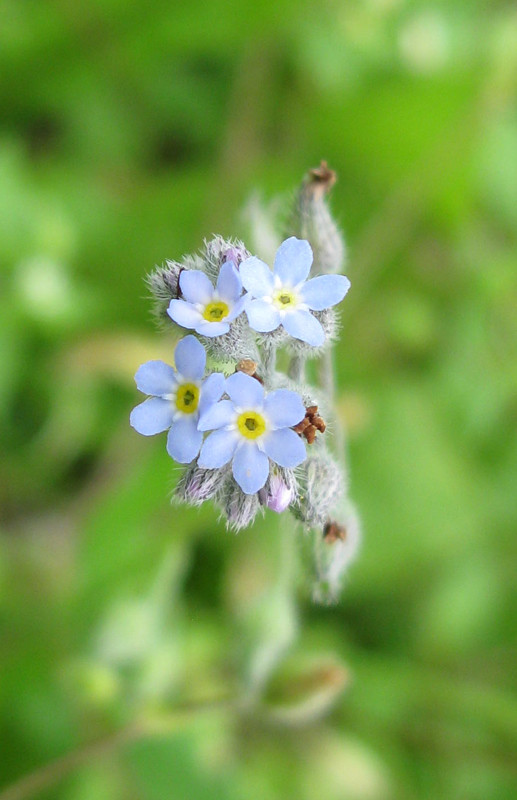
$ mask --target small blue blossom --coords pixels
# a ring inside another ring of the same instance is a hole
[[[167,440],[167,450],[170,456],[180,463],[190,463],[198,455],[202,442],[203,434],[197,427],[200,416],[222,397],[225,381],[221,373],[213,373],[203,381],[206,363],[206,353],[200,342],[192,335],[188,335],[180,341],[176,347],[174,355],[176,370],[162,361],[150,361],[140,366],[135,376],[137,388],[151,397],[134,408],[130,417],[130,424],[141,434],[147,436],[157,434],[169,429]]]
[[[270,332],[282,325],[291,336],[314,346],[323,345],[325,338],[323,328],[311,311],[321,311],[337,304],[344,298],[350,286],[350,281],[344,276],[335,274],[323,275],[307,280],[313,260],[312,249],[307,241],[291,237],[282,243],[276,254],[273,273],[267,265],[256,257],[250,257],[241,264],[239,269],[243,285],[253,299],[246,304],[246,312],[250,327],[259,332]]]
[[[221,268],[215,288],[206,274],[199,270],[183,270],[179,278],[179,286],[184,299],[172,299],[167,312],[174,322],[185,328],[194,329],[200,336],[215,337],[227,333],[231,324],[244,310],[247,296],[242,296],[242,282],[239,273],[231,261],[226,261]]]
[[[306,459],[306,451],[302,440],[291,428],[299,423],[305,416],[305,408],[299,395],[292,391],[280,389],[265,395],[263,387],[259,381],[238,371],[226,379],[225,390],[230,399],[217,402],[201,413],[198,425],[199,431],[212,431],[205,440],[198,461],[200,467],[211,469],[219,468],[232,461],[233,476],[245,494],[254,494],[264,487],[270,471],[270,461],[287,468],[295,467]]]

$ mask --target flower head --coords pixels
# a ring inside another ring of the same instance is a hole
[[[250,327],[259,332],[270,332],[282,325],[288,334],[313,346],[321,346],[325,340],[323,328],[311,311],[321,311],[337,304],[344,298],[350,286],[350,281],[343,275],[322,275],[307,281],[313,259],[313,253],[308,242],[292,236],[282,243],[276,254],[273,272],[266,264],[255,257],[251,257],[242,263],[239,270],[244,287],[253,299],[245,305]]]
[[[199,466],[211,469],[221,467],[232,461],[233,476],[245,494],[252,494],[259,491],[265,484],[270,472],[270,461],[284,467],[291,468],[303,462],[306,457],[305,447],[301,439],[291,428],[304,417],[305,411],[301,398],[295,392],[284,389],[274,391],[265,396],[264,388],[256,379],[238,371],[226,379],[225,390],[230,399],[215,403],[205,412],[201,413],[198,425],[199,431],[212,431],[203,444],[198,462]]]
[[[227,261],[222,265],[215,288],[206,274],[200,270],[184,270],[179,276],[179,286],[184,299],[171,299],[168,310],[169,316],[180,326],[195,330],[199,335],[214,337],[227,333],[230,329],[230,323],[241,314],[245,306],[246,296],[242,296],[242,282],[238,271],[231,262]]]
[[[135,376],[137,388],[142,392],[151,396],[132,410],[130,418],[131,425],[140,433],[147,436],[153,435],[169,429],[167,440],[167,451],[172,458],[181,463],[190,463],[198,454],[201,446],[203,435],[197,426],[200,417],[211,405],[219,400],[224,390],[225,377],[219,373],[213,373],[203,381],[206,362],[206,353],[200,342],[193,335],[188,335],[177,344],[175,351],[175,360],[176,370],[162,361],[150,361],[140,366]]]

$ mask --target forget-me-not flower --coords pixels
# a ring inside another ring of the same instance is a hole
[[[259,332],[270,332],[282,325],[291,336],[314,346],[321,346],[326,338],[321,324],[311,311],[321,311],[337,304],[344,298],[350,286],[350,281],[345,276],[336,274],[326,274],[307,280],[313,260],[312,249],[307,241],[291,237],[282,243],[276,254],[273,273],[264,262],[255,257],[250,257],[241,264],[239,269],[244,287],[254,299],[246,304],[246,311],[250,327]]]
[[[270,460],[283,467],[292,468],[306,460],[306,451],[302,440],[291,428],[302,420],[305,414],[305,408],[299,395],[286,389],[279,389],[266,395],[260,381],[241,372],[237,372],[226,379],[225,391],[230,399],[215,403],[208,410],[201,413],[198,426],[201,431],[212,431],[203,444],[198,461],[199,466],[212,469],[221,467],[232,461],[232,472],[237,483],[246,494],[256,493],[265,485],[270,469]]]
[[[227,261],[221,267],[215,289],[206,273],[199,270],[183,270],[179,278],[179,285],[183,298],[170,300],[168,315],[180,326],[195,330],[198,334],[209,337],[214,337],[227,333],[230,328],[230,323],[244,311],[247,295],[242,296],[242,282],[239,273],[231,261]]]
[[[190,463],[198,454],[202,443],[203,435],[197,426],[201,414],[220,399],[224,390],[225,379],[221,373],[213,373],[203,381],[206,363],[206,353],[200,342],[192,335],[188,335],[177,344],[174,355],[176,370],[161,360],[145,362],[138,370],[135,376],[137,387],[140,391],[151,396],[131,411],[130,424],[140,433],[147,436],[157,434],[169,429],[167,440],[167,450],[170,456],[180,463]]]

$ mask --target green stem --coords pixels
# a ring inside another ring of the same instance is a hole
[[[61,781],[77,769],[87,764],[96,763],[101,758],[109,755],[125,745],[148,737],[166,735],[175,729],[183,721],[183,717],[217,708],[233,707],[227,698],[211,700],[192,701],[179,705],[169,714],[163,717],[137,721],[101,740],[79,748],[60,757],[18,780],[0,792],[0,800],[25,800],[48,789]]]
[[[262,345],[261,373],[261,377],[266,384],[270,382],[275,372],[277,351],[276,345],[270,343],[267,341]]]
[[[319,375],[324,394],[327,400],[333,424],[334,444],[334,450],[340,464],[344,469],[346,465],[346,458],[345,454],[346,442],[344,427],[336,410],[336,386],[332,350],[328,347],[324,352],[319,363]]]
[[[294,355],[291,359],[289,364],[288,371],[288,375],[293,381],[297,383],[301,383],[305,382],[305,365],[306,361],[305,357],[298,355]]]

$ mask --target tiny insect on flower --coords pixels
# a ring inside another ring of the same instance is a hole
[[[231,461],[233,476],[244,493],[253,494],[263,488],[270,473],[270,461],[286,468],[296,467],[306,459],[305,447],[300,437],[291,429],[304,417],[305,411],[301,398],[293,391],[280,389],[265,395],[263,386],[255,379],[240,371],[226,379],[225,391],[230,399],[217,402],[200,415],[198,426],[200,431],[212,431],[205,440],[198,461],[199,466],[212,469],[224,466]]]
[[[179,276],[179,285],[183,298],[170,300],[168,313],[172,320],[184,328],[193,329],[200,335],[214,337],[227,333],[230,329],[230,325],[242,312],[248,299],[246,295],[242,296],[242,282],[239,273],[231,261],[227,261],[222,265],[215,289],[206,274],[200,270],[184,270]]]
[[[206,363],[206,353],[200,342],[193,335],[188,335],[177,344],[175,351],[175,360],[176,370],[162,361],[148,361],[140,367],[135,376],[138,390],[151,396],[142,403],[134,408],[130,417],[130,424],[142,435],[150,436],[169,429],[167,440],[167,451],[178,463],[190,463],[197,457],[201,446],[203,435],[197,426],[201,413],[206,412],[211,405],[219,400],[223,393],[225,380],[221,373],[213,373],[203,381]]]
[[[291,237],[282,243],[277,252],[273,271],[263,262],[256,257],[250,257],[241,264],[239,270],[244,288],[248,291],[252,299],[246,305],[246,312],[250,327],[259,332],[267,333],[275,330],[281,325],[293,337],[314,346],[320,346],[325,342],[325,336],[323,328],[311,311],[321,311],[337,304],[344,298],[350,286],[350,281],[344,275],[323,275],[307,280],[313,260],[312,249],[307,241]]]

